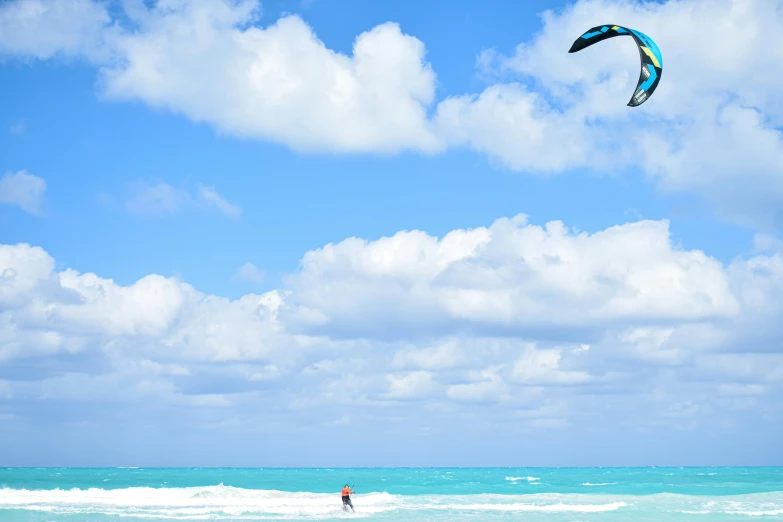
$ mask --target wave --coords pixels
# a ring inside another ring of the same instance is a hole
[[[272,490],[253,490],[221,485],[216,486],[177,488],[134,487],[121,489],[58,489],[52,490],[0,489],[0,509],[17,509],[48,512],[52,514],[130,516],[141,518],[160,518],[183,519],[218,518],[315,517],[321,515],[333,514],[341,509],[339,494],[295,493]],[[363,513],[377,513],[395,509],[393,496],[386,493],[372,493],[361,496]]]
[[[422,509],[442,509],[460,511],[460,510],[481,511],[502,511],[525,512],[550,512],[562,513],[571,512],[590,513],[614,511],[628,505],[623,502],[612,502],[604,504],[546,504],[542,505],[526,503],[487,503],[432,505],[424,507]]]
[[[504,480],[514,482],[525,480],[531,483],[535,482],[540,481],[540,478],[536,477],[529,476],[525,477],[512,477],[506,476]]]
[[[617,482],[599,483],[592,483],[586,482],[581,484],[582,486],[591,487],[613,485],[617,484]]]
[[[130,516],[138,518],[193,519],[215,519],[314,518],[331,517],[341,512],[342,506],[338,494],[243,489],[221,485],[204,487],[170,488],[135,487],[122,489],[75,489],[33,490],[0,488],[0,509],[10,509],[46,512],[52,515],[91,515]],[[602,502],[594,500],[572,499],[567,495],[437,495],[405,496],[380,492],[354,495],[353,501],[358,514],[369,515],[395,511],[424,510],[462,512],[472,511],[493,512],[591,513],[614,511],[626,506],[624,502]]]
[[[245,489],[220,484],[216,486],[174,488],[135,487],[120,489],[69,489],[37,490],[0,488],[0,509],[43,512],[53,519],[60,515],[83,518],[101,516],[180,520],[191,519],[257,519],[313,519],[332,518],[343,514],[338,492],[327,494],[322,493]],[[353,502],[360,517],[396,512],[404,516],[416,510],[418,518],[433,520],[437,518],[458,519],[460,514],[481,512],[503,518],[515,513],[563,514],[572,516],[581,513],[583,519],[591,515],[617,511],[621,514],[655,513],[660,516],[695,515],[734,516],[776,517],[783,514],[783,493],[738,495],[723,497],[704,497],[672,494],[626,495],[559,493],[442,495],[399,495],[382,492],[353,495]],[[526,481],[528,477],[515,477]]]
[[[751,517],[776,516],[783,515],[783,508],[779,509],[754,509],[717,509],[685,510],[680,512],[684,514],[705,515],[712,515],[716,514],[723,515],[741,515]]]

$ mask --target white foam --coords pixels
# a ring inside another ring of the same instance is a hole
[[[551,512],[564,513],[569,512],[590,513],[614,511],[628,505],[623,502],[613,502],[605,504],[562,504],[564,503],[550,504],[514,503],[499,503],[449,504],[430,506],[426,506],[426,509],[455,510],[453,511],[467,510],[520,512]]]
[[[617,484],[616,482],[602,483],[591,483],[588,482],[580,484],[583,486],[590,487],[604,486]]]
[[[78,489],[30,490],[0,489],[0,507],[71,513],[131,514],[135,516],[154,515],[177,517],[223,513],[229,515],[241,515],[247,513],[288,515],[314,515],[330,513],[341,506],[338,494],[292,493],[269,490],[249,490],[221,485],[216,486],[181,488],[153,488],[143,487],[107,490],[94,488],[83,490]],[[383,512],[391,496],[384,493],[375,493],[361,496],[365,512]]]
[[[17,510],[42,512],[53,518],[59,515],[74,516],[79,519],[88,519],[100,516],[182,520],[187,519],[242,520],[283,519],[308,520],[341,517],[343,513],[338,491],[333,493],[290,492],[236,488],[220,484],[216,486],[179,488],[160,488],[140,487],[117,489],[75,489],[35,490],[0,488],[0,510]],[[353,499],[357,517],[369,517],[396,512],[403,516],[410,514],[421,520],[454,520],[462,513],[483,512],[497,513],[501,517],[534,513],[550,514],[559,513],[578,519],[578,514],[614,512],[631,505],[635,513],[726,515],[774,519],[783,515],[783,496],[780,492],[722,497],[705,497],[671,494],[659,494],[646,496],[558,493],[442,495],[396,495],[381,492],[355,495]],[[522,481],[535,482],[536,477],[506,477],[512,483]]]
[[[105,515],[119,517],[186,519],[263,519],[267,518],[304,519],[332,517],[343,512],[338,493],[287,492],[272,490],[252,490],[221,485],[216,486],[180,488],[159,488],[139,487],[119,489],[58,489],[52,490],[0,489],[0,509],[12,509],[45,512],[55,515]],[[426,510],[463,512],[467,511],[577,513],[587,513],[613,511],[625,506],[624,502],[587,501],[560,495],[421,495],[403,496],[384,493],[354,495],[353,500],[358,516],[370,515],[393,511]]]
[[[774,509],[772,510],[757,510],[735,511],[726,511],[726,513],[732,514],[736,514],[750,516],[774,516],[783,515],[783,509]]]
[[[679,513],[688,514],[696,514],[700,515],[713,514],[728,514],[733,515],[756,516],[774,516],[783,515],[783,509],[759,510],[724,510],[702,509],[700,510],[683,510]]]
[[[771,516],[775,517],[783,515],[783,498],[779,492],[773,493],[759,493],[723,498],[716,498],[694,502],[686,509],[679,510],[681,513],[688,514],[711,515],[737,515],[751,517],[766,517]]]
[[[525,480],[532,483],[535,482],[540,481],[540,478],[528,476],[526,477],[512,477],[506,476],[504,480],[514,482]]]

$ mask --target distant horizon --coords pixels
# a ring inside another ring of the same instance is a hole
[[[231,466],[222,467],[218,466],[114,466],[0,466],[0,468],[11,469],[158,469],[162,470],[171,469],[234,469],[257,470],[292,469],[324,470],[329,469],[347,470],[358,469],[641,469],[654,468],[658,469],[713,468],[783,468],[783,464],[777,465],[705,465],[701,466],[693,465],[682,466],[670,465],[658,466],[654,465],[644,466],[362,466],[348,467],[332,466],[310,467],[273,466],[255,467]]]

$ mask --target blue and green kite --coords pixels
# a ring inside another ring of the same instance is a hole
[[[596,43],[612,37],[624,35],[631,36],[637,44],[641,60],[641,70],[639,80],[635,91],[627,106],[636,107],[645,102],[653,93],[659,84],[662,72],[662,58],[659,48],[651,38],[641,32],[622,26],[608,24],[592,28],[575,41],[570,48],[569,53],[577,52]]]

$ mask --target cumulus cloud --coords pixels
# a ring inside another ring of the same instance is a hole
[[[389,153],[408,148],[428,152],[439,150],[440,144],[427,119],[427,107],[434,100],[435,74],[425,60],[424,43],[402,32],[397,23],[382,24],[357,36],[351,56],[329,50],[302,19],[292,14],[263,29],[256,25],[261,5],[255,0],[204,0],[157,2],[150,8],[134,2],[123,4],[127,24],[112,20],[104,2],[80,0],[65,8],[56,0],[16,0],[6,3],[0,11],[0,53],[45,59],[58,55],[85,57],[100,67],[101,95],[111,99],[139,99],[155,107],[163,107],[198,121],[209,122],[221,131],[245,137],[269,139],[302,150],[327,150],[345,152],[379,151]]]
[[[301,18],[291,14],[262,29],[257,23],[261,4],[256,0],[200,0],[155,2],[150,8],[140,3],[123,3],[120,17],[113,20],[104,2],[80,0],[67,8],[55,0],[13,0],[0,8],[0,52],[7,55],[48,59],[58,55],[85,57],[98,67],[102,97],[115,100],[138,100],[182,114],[195,121],[208,122],[224,133],[282,143],[299,150],[392,153],[407,149],[433,153],[442,149],[441,141],[434,133],[426,114],[435,97],[435,73],[425,59],[425,45],[390,21],[357,35],[350,56],[328,49]]]
[[[439,239],[418,231],[403,232],[371,242],[353,238],[305,254],[301,272],[288,282],[294,293],[287,315],[308,330],[338,335],[386,334],[392,337],[459,330],[546,336],[568,335],[569,330],[601,329],[619,320],[659,321],[664,323],[733,317],[739,312],[739,305],[721,264],[699,251],[680,251],[671,244],[667,222],[643,221],[610,228],[594,234],[570,233],[561,222],[550,222],[544,227],[527,224],[525,216],[497,220],[492,226],[466,230],[456,230]]]
[[[280,420],[327,408],[336,415],[372,410],[391,423],[401,406],[412,417],[468,415],[489,422],[518,422],[532,429],[553,429],[610,411],[624,419],[641,407],[657,420],[675,418],[685,424],[709,422],[711,411],[734,416],[723,401],[757,400],[743,412],[777,418],[769,403],[780,396],[783,381],[782,322],[783,261],[778,253],[737,260],[726,266],[700,252],[681,250],[670,239],[666,222],[640,221],[589,234],[568,233],[562,223],[535,226],[517,218],[500,220],[486,228],[453,231],[440,239],[412,231],[370,242],[353,239],[306,253],[300,271],[290,275],[284,288],[231,300],[203,293],[184,282],[152,274],[126,286],[94,274],[57,269],[55,261],[44,249],[24,244],[0,246],[0,369],[24,362],[28,378],[0,375],[1,390],[7,401],[26,400],[148,403],[153,396],[160,407],[220,410],[231,416],[269,400]]]
[[[0,203],[5,204],[18,206],[23,210],[31,214],[40,214],[42,211],[43,199],[43,195],[46,189],[46,182],[40,177],[30,174],[26,170],[15,172],[7,172],[0,180]]]
[[[366,151],[394,152],[408,148],[428,152],[438,150],[440,146],[427,121],[427,107],[434,99],[435,74],[425,60],[424,43],[403,33],[396,23],[385,23],[357,36],[351,56],[329,50],[299,16],[287,15],[265,29],[257,26],[260,4],[255,0],[203,0],[158,2],[149,8],[139,3],[124,3],[124,22],[113,21],[104,2],[80,0],[67,8],[55,0],[17,0],[5,4],[0,12],[0,53],[44,59],[59,55],[85,57],[100,67],[101,95],[111,99],[139,99],[155,107],[167,108],[197,121],[208,122],[222,131],[245,137],[269,139],[301,150]]]
[[[175,187],[164,182],[159,181],[154,183],[138,182],[131,187],[131,197],[125,201],[125,209],[132,213],[140,215],[157,216],[175,214],[189,207],[214,208],[231,219],[239,219],[241,215],[241,208],[226,201],[213,187],[209,187],[199,184],[194,195],[182,188]]]
[[[436,150],[438,142],[428,129],[425,106],[434,97],[434,73],[424,61],[424,45],[415,38],[404,35],[395,23],[380,25],[356,38],[352,56],[341,55],[326,48],[303,21],[295,16],[285,17],[266,29],[235,27],[250,22],[254,2],[241,2],[232,7],[223,2],[205,1],[184,5],[160,15],[153,11],[139,32],[122,36],[117,45],[127,60],[119,65],[106,67],[102,74],[107,96],[114,98],[136,98],[183,113],[197,121],[209,121],[224,131],[243,136],[271,139],[302,150],[371,151],[393,152],[405,148]]]

